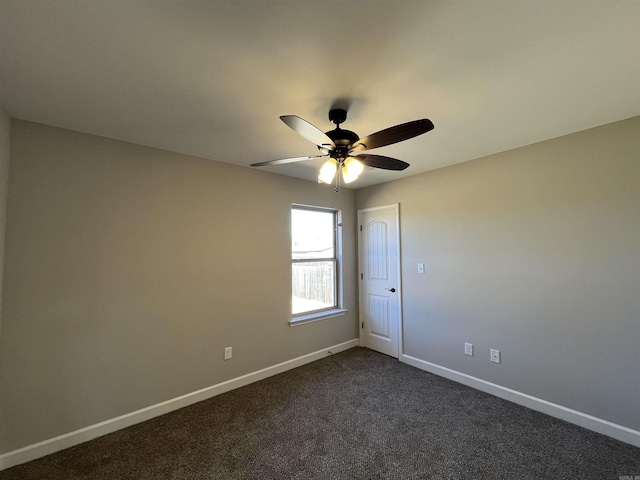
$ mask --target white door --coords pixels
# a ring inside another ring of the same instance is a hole
[[[401,332],[400,263],[399,258],[399,214],[398,204],[358,210],[359,234],[360,307],[361,345],[399,359]]]

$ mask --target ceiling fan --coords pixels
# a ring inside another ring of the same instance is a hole
[[[407,168],[409,164],[403,161],[389,157],[371,154],[362,154],[361,152],[403,141],[430,131],[435,127],[429,119],[417,120],[398,125],[376,132],[361,139],[356,133],[349,130],[340,129],[340,125],[346,120],[347,111],[339,108],[329,110],[329,120],[336,125],[335,129],[324,132],[305,120],[295,115],[286,115],[279,117],[284,123],[303,137],[317,145],[321,154],[260,162],[252,164],[253,167],[291,163],[329,156],[328,160],[322,165],[318,178],[319,183],[331,184],[335,181],[335,192],[339,191],[341,180],[346,184],[350,183],[357,179],[362,172],[365,166],[382,169],[399,171]]]

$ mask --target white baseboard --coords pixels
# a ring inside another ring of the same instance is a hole
[[[336,345],[290,360],[187,394],[117,417],[28,446],[0,455],[0,471],[82,443],[193,404],[264,379],[323,358],[333,353],[337,353],[359,345],[359,339],[354,339],[349,341]]]
[[[407,355],[402,355],[402,362],[407,364],[501,398],[596,432],[635,446],[640,448],[640,432],[569,408],[520,392],[444,367]]]

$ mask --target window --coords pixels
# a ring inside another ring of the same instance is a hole
[[[292,260],[292,313],[294,317],[293,321],[299,320],[303,317],[318,317],[325,313],[338,313],[340,301],[339,286],[339,254],[338,211],[320,208],[294,205],[291,212]]]

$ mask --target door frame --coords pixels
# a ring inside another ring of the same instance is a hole
[[[364,310],[363,305],[363,290],[362,267],[363,263],[362,252],[362,236],[360,228],[362,215],[368,213],[380,210],[393,209],[396,225],[396,238],[397,250],[396,254],[397,268],[397,294],[398,344],[398,359],[401,363],[404,354],[403,341],[403,318],[402,313],[403,309],[402,292],[402,277],[400,220],[399,203],[394,203],[374,207],[370,207],[357,210],[357,219],[358,223],[356,228],[358,236],[358,303],[359,309],[358,320],[359,342],[360,346],[364,346],[363,337],[363,330],[362,326],[364,321],[363,314]]]

